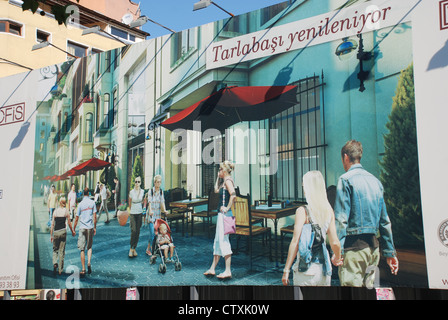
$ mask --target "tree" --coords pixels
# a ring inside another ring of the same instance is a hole
[[[66,25],[67,20],[71,14],[75,13],[73,12],[68,13],[67,8],[72,4],[65,5],[53,4],[55,5],[51,5],[51,13],[53,14],[59,25],[65,24]],[[38,8],[39,8],[39,4],[46,4],[46,0],[23,0],[22,7],[23,11],[27,10],[31,10],[35,14]],[[45,15],[45,11],[41,11],[41,15]],[[75,0],[78,2],[79,4],[79,0]]]
[[[75,187],[75,191],[78,192],[79,190],[79,182],[78,177],[75,177],[75,179],[73,183],[74,183]]]
[[[411,247],[423,247],[423,234],[420,189],[417,144],[413,70],[412,63],[408,68],[402,71],[396,90],[396,94],[393,99],[392,110],[389,116],[389,122],[385,125],[389,132],[384,136],[385,154],[380,164],[381,168],[380,178],[384,186],[386,206],[392,223],[395,243],[400,246]]]
[[[135,178],[137,177],[141,177],[141,188],[144,189],[144,176],[143,167],[141,159],[139,155],[137,155],[134,161],[134,163],[132,173],[131,185],[130,188],[133,189],[134,187]]]

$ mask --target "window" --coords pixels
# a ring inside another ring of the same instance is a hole
[[[81,45],[68,41],[67,46],[67,51],[75,56],[80,57],[85,57],[87,54],[87,47]]]
[[[117,113],[118,115],[118,89],[115,89],[113,93],[113,124],[116,125],[118,124],[118,118]]]
[[[96,95],[96,124],[95,128],[97,132],[98,131],[100,124],[100,108],[101,104],[100,95]]]
[[[71,151],[72,149],[72,163],[76,162],[77,161],[78,151],[78,138],[75,138],[72,142]]]
[[[261,9],[260,20],[260,25],[263,25],[273,18],[282,11],[288,6],[288,2],[285,2],[277,4]]]
[[[16,35],[21,36],[22,34],[22,25],[17,23],[6,20],[0,20],[0,32],[10,33]]]
[[[50,40],[50,34],[48,33],[37,29],[36,32],[36,40],[38,43],[45,42],[49,42]]]
[[[85,142],[92,142],[93,140],[93,114],[91,113],[87,113],[85,119],[86,117],[86,121],[85,130],[86,130],[85,135]]]
[[[111,27],[111,34],[121,38],[124,39],[128,39],[128,33],[124,31],[114,27]]]
[[[220,36],[225,36],[228,32],[230,36],[237,36],[234,34],[243,34],[248,32],[247,26],[248,22],[248,14],[242,14],[244,15],[235,16],[234,18],[221,20],[217,22],[218,31],[222,32],[221,33]]]
[[[115,49],[113,50],[114,54],[114,69],[117,69],[119,67],[120,59],[120,51],[119,49]]]
[[[105,61],[104,66],[104,72],[110,72],[111,70],[111,51],[108,51],[104,53],[104,57]]]
[[[110,32],[113,35],[125,40],[129,40],[130,41],[135,42],[135,36],[123,30],[119,29],[115,27],[111,27]]]
[[[174,34],[171,44],[172,66],[180,59],[196,46],[195,43],[195,29],[188,29]]]
[[[100,106],[98,104],[97,113],[97,129],[100,128],[108,128],[107,117],[107,113],[109,109],[110,101],[110,94],[106,93],[104,95],[103,107],[101,110]],[[101,117],[101,111],[102,109],[103,110],[102,115],[103,113],[103,117]]]
[[[109,94],[105,94],[105,96],[103,108],[103,122],[102,127],[105,128],[109,128],[111,123],[110,114],[110,101]]]

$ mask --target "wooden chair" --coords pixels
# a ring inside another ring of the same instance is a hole
[[[184,191],[182,188],[175,188],[171,190],[170,191],[170,195],[168,200],[166,196],[165,199],[166,200],[165,204],[167,211],[172,211],[167,214],[164,217],[165,220],[170,223],[172,221],[176,221],[176,227],[178,222],[180,219],[182,222],[182,235],[184,235],[185,228],[184,226],[185,224],[186,212],[188,212],[188,209],[170,207],[169,204],[172,200],[173,201],[185,200]]]
[[[210,236],[210,229],[212,226],[212,218],[218,215],[219,193],[214,193],[214,188],[211,188],[209,192],[208,199],[207,210],[202,211],[198,212],[193,212],[191,215],[191,234],[193,237],[194,219],[195,217],[200,218],[202,219],[204,228],[205,227],[207,227],[207,234],[209,238]]]
[[[263,218],[252,217],[252,224],[260,224],[264,227],[265,226],[265,222]],[[241,196],[240,189],[238,185],[236,188],[235,186],[235,192],[237,196]]]
[[[253,245],[252,241],[254,237],[259,236],[267,236],[269,244],[269,257],[272,262],[272,253],[271,228],[259,226],[252,223],[251,206],[250,196],[249,194],[246,196],[238,195],[232,205],[232,212],[235,217],[236,227],[236,231],[235,235],[239,238],[246,237],[248,241],[247,250],[248,248],[250,259],[250,267],[252,270],[253,250]],[[238,241],[237,243],[237,251],[238,249]]]

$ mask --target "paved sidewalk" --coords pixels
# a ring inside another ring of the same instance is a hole
[[[145,252],[150,230],[146,227],[142,227],[139,242],[137,249],[138,257],[132,259],[128,257],[130,235],[129,220],[126,226],[120,226],[115,218],[109,224],[105,224],[106,215],[103,213],[97,225],[97,232],[93,240],[92,273],[80,279],[79,288],[94,288],[148,286],[186,286],[195,285],[199,286],[240,285],[256,286],[261,285],[281,285],[282,267],[275,269],[275,262],[271,262],[268,257],[261,257],[254,259],[253,270],[249,270],[249,256],[242,251],[232,256],[232,278],[228,280],[220,280],[215,277],[209,278],[203,275],[210,265],[212,260],[213,238],[208,238],[205,232],[202,232],[202,224],[198,221],[195,225],[194,236],[182,236],[182,232],[178,232],[172,227],[172,235],[182,267],[181,271],[175,271],[173,263],[168,263],[166,273],[162,274],[158,272],[161,259],[157,258],[156,263],[151,265]],[[53,276],[52,249],[49,231],[46,226],[48,219],[48,212],[41,197],[33,197],[34,223],[35,242],[34,246],[38,250],[33,255],[39,261],[34,261],[34,274],[29,274],[28,278],[35,277],[35,284],[43,286],[36,288],[66,288],[73,285],[73,270],[81,270],[80,255],[77,248],[78,230],[74,238],[68,230],[67,237],[65,260],[65,274]],[[224,271],[224,259],[221,260],[216,273]],[[232,241],[232,248],[236,247],[236,242]],[[109,216],[113,216],[114,212],[110,211]],[[246,243],[242,239],[241,244]]]

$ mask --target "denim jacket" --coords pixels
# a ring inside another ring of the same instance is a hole
[[[383,193],[383,187],[380,181],[374,176],[365,170],[361,164],[354,164],[348,171],[339,178],[334,208],[336,225],[339,239],[341,243],[341,247],[344,248],[345,238],[350,235],[369,234],[379,234],[380,247],[385,257],[394,257],[396,254],[393,242],[391,223],[387,213]]]

